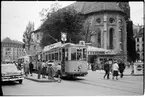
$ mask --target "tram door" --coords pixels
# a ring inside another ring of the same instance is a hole
[[[61,61],[62,72],[65,72],[65,50],[66,49],[62,48],[62,63]]]

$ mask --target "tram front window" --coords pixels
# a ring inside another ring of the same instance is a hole
[[[83,60],[86,60],[86,58],[87,54],[86,56],[87,52],[85,48],[83,50]]]
[[[82,60],[82,49],[77,49],[77,60]]]
[[[71,48],[71,60],[76,60],[76,48]]]

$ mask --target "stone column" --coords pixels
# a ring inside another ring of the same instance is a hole
[[[104,48],[107,49],[107,15],[108,14],[104,13],[104,27],[103,31],[104,39]]]

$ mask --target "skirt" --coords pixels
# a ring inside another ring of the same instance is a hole
[[[118,71],[113,71],[113,76],[118,76]]]

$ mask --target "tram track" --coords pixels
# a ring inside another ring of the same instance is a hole
[[[119,81],[111,80],[107,80],[110,82],[107,82],[107,83],[103,81],[101,82],[100,78],[93,78],[96,79],[97,79],[96,81],[88,79],[77,78],[74,80],[70,80],[76,83],[79,83],[89,85],[96,87],[100,86],[98,87],[104,87],[105,88],[117,90],[125,92],[128,92],[136,94],[142,94],[140,92],[132,91],[131,92],[132,89],[132,87],[130,86],[126,86],[124,85],[122,89],[121,87],[122,86],[117,83],[123,82],[122,83],[122,84],[127,82],[125,81]],[[116,82],[114,83],[112,83],[112,81]],[[128,83],[133,84],[133,83],[128,82]],[[97,81],[98,79],[99,79],[99,81]],[[111,85],[110,83],[111,81]],[[119,87],[117,87],[118,85]],[[130,88],[131,90],[129,90]]]
[[[108,89],[113,89],[121,91],[129,92],[137,94],[141,94],[141,93],[133,91],[131,91],[125,88],[126,89],[123,89],[119,87],[115,87],[116,84],[111,84],[100,82],[95,82],[94,80],[94,82],[91,80],[83,80],[85,81],[82,80],[78,82],[81,83],[94,86],[96,87],[100,86],[101,87],[110,88]],[[109,86],[108,87],[108,85],[109,85]],[[128,86],[128,88],[129,88],[129,87]],[[130,86],[130,88],[131,88],[131,87]]]

